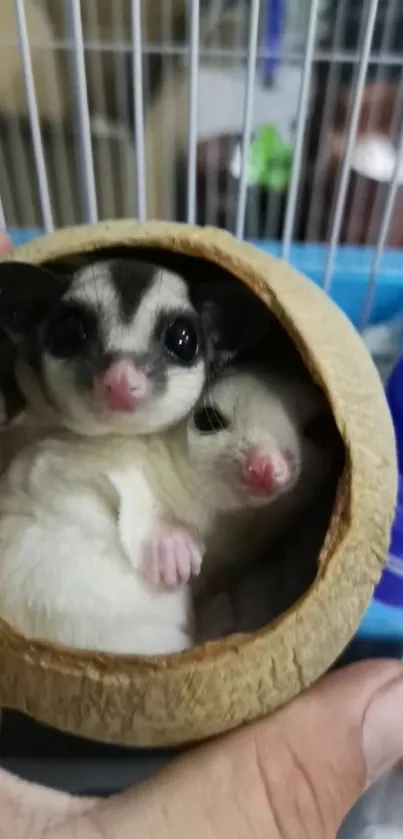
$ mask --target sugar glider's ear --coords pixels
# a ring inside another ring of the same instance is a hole
[[[193,282],[190,286],[190,293],[192,301],[200,315],[207,342],[208,357],[216,371],[234,359],[246,357],[258,351],[259,347],[264,345],[276,321],[263,302],[238,280],[223,279],[219,280]]]
[[[0,326],[13,341],[18,342],[36,330],[47,318],[55,304],[66,290],[68,283],[67,279],[59,277],[46,269],[32,264],[14,261],[0,263]]]
[[[316,420],[322,418],[330,412],[331,417],[330,409],[323,390],[313,382],[311,377],[306,370],[302,375],[298,375],[298,370],[296,376],[295,372],[288,377],[289,387],[289,394],[295,416],[301,429],[307,428],[311,423],[315,424]],[[284,377],[285,384],[288,378]]]

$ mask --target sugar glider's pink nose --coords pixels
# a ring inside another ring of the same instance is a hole
[[[246,454],[243,470],[243,479],[246,486],[252,490],[256,490],[270,494],[277,491],[287,484],[291,476],[291,469],[287,457],[283,454],[279,448],[272,451],[268,452],[258,447],[252,447]]]
[[[120,359],[111,363],[102,377],[100,382],[103,397],[108,408],[113,411],[121,411],[130,412],[135,410],[137,404],[149,396],[151,391],[151,384],[145,373],[138,369],[130,359]]]

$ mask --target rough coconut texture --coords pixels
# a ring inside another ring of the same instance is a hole
[[[15,708],[59,729],[96,740],[134,746],[169,745],[199,740],[229,729],[278,708],[316,680],[332,664],[353,635],[370,600],[385,560],[396,495],[397,476],[393,428],[378,375],[364,346],[350,322],[318,287],[289,267],[220,230],[156,222],[141,224],[123,220],[62,230],[17,249],[11,258],[37,263],[115,245],[161,247],[204,258],[230,271],[259,295],[276,314],[297,345],[314,379],[325,389],[346,449],[346,466],[339,487],[334,511],[319,559],[316,581],[301,599],[283,616],[254,634],[233,636],[175,656],[150,658],[89,654],[28,640],[0,621],[0,707]]]

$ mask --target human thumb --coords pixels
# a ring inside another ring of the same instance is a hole
[[[219,839],[270,839],[333,839],[345,815],[366,787],[403,757],[403,666],[398,662],[377,661],[358,664],[328,676],[276,714],[186,753],[149,781],[130,791],[101,803],[93,813],[107,836],[119,835],[120,839],[135,835],[163,839],[206,839],[210,836]]]

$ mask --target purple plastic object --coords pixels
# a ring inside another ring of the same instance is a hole
[[[264,31],[265,42],[264,46],[269,51],[270,55],[264,59],[263,70],[264,82],[268,84],[272,83],[280,63],[280,54],[282,37],[284,28],[285,12],[285,5],[284,0],[269,0],[266,5],[266,9],[265,32]]]
[[[403,608],[403,477],[401,474],[399,478],[398,494],[395,517],[392,530],[387,564],[385,568],[380,581],[375,590],[374,595],[375,600],[386,605]]]
[[[395,366],[390,376],[386,386],[386,394],[394,425],[396,441],[399,474],[403,476],[403,358],[402,356]]]
[[[375,600],[386,605],[403,609],[403,356],[397,363],[390,376],[386,388],[386,393],[394,425],[396,441],[399,476],[398,491],[395,515],[391,533],[387,564],[378,585],[375,590],[374,595]]]

